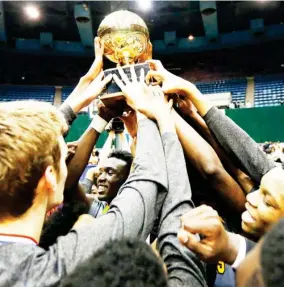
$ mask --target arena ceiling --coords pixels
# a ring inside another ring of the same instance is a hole
[[[85,2],[63,1],[0,1],[0,83],[29,84],[74,85],[78,79],[89,67],[94,56],[93,47],[84,46],[74,15],[75,6],[85,5],[89,8],[91,20],[91,29],[94,36],[100,23],[107,14],[119,10],[129,10],[141,16],[149,27],[151,39],[154,47],[154,58],[159,59],[163,62],[166,68],[177,74],[187,74],[187,78],[199,81],[208,75],[221,75],[227,77],[235,77],[266,73],[283,72],[284,62],[284,1],[209,1],[216,4],[215,18],[209,15],[210,21],[206,23],[201,7],[204,1],[152,1],[152,8],[148,10],[142,10],[138,1],[101,1]],[[262,19],[265,30],[264,34],[254,35],[250,30],[253,19]],[[39,19],[35,20],[28,18],[24,11],[29,4],[37,6],[40,13]],[[44,32],[51,33],[53,37],[53,45],[47,48],[41,45],[40,34]],[[177,40],[176,45],[165,45],[165,31],[176,31]],[[208,36],[212,25],[217,27],[218,41],[210,41]],[[104,59],[104,68],[111,68],[114,64]],[[188,35],[194,35],[194,41],[189,41]],[[269,29],[274,25],[278,30]],[[75,48],[70,52],[71,47]]]
[[[142,11],[137,1],[88,1],[86,2],[91,12],[93,33],[95,36],[99,24],[105,16],[112,12],[117,10],[126,9],[134,12],[141,16],[145,21],[149,28],[152,40],[159,40],[164,38],[164,31],[170,31],[175,30],[178,37],[188,37],[189,35],[200,36],[205,36],[204,24],[202,18],[199,1],[153,1],[151,10],[146,11]],[[31,20],[27,18],[23,11],[24,7],[31,2],[25,1],[3,1],[3,10],[5,22],[5,31],[8,45],[13,46],[13,41],[17,38],[22,38],[26,39],[39,38],[40,32],[52,32],[54,40],[75,41],[80,41],[80,37],[74,16],[74,4],[83,2],[63,1],[38,1],[32,3],[38,6],[41,15],[39,20]],[[262,18],[265,25],[280,24],[284,22],[284,2],[280,1],[216,1],[217,13],[217,24],[219,33],[225,33],[247,29],[249,30],[250,20],[258,18]]]

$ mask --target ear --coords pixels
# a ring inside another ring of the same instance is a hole
[[[56,172],[53,166],[48,166],[45,171],[44,175],[45,179],[45,186],[47,190],[51,191],[55,191],[57,183],[56,176]]]

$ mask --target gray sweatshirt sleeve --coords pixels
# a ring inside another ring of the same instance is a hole
[[[73,122],[76,118],[77,117],[73,110],[72,109],[68,104],[64,103],[59,107],[59,110],[63,115],[66,122],[68,126],[68,130],[69,130]],[[69,131],[67,131],[64,136],[67,136],[68,132]]]
[[[169,189],[163,205],[159,225],[158,238],[157,245],[162,258],[167,266],[169,286],[192,286],[196,287],[203,286],[207,286],[205,275],[205,265],[189,250],[180,244],[177,237],[177,233],[181,226],[180,217],[195,206],[191,200],[191,189],[189,181],[183,152],[181,145],[176,134],[172,133],[167,133],[162,136],[163,145],[165,153],[168,176],[168,181]]]
[[[87,178],[84,178],[80,183],[83,188],[85,194],[91,194],[93,183],[92,181]]]
[[[56,244],[50,247],[48,251],[33,255],[33,262],[29,262],[25,265],[33,275],[33,281],[36,273],[41,275],[36,279],[44,284],[38,286],[48,286],[58,283],[61,278],[68,273],[72,272],[73,269],[96,252],[111,240],[126,237],[146,239],[151,230],[161,204],[165,196],[167,187],[167,177],[164,153],[160,135],[156,124],[147,119],[139,122],[137,139],[136,154],[134,161],[133,171],[126,182],[121,188],[118,195],[112,202],[109,210],[106,215],[98,218],[92,224],[76,229],[71,230],[66,236],[59,237]]]
[[[212,107],[207,113],[204,117],[204,119],[207,124],[209,128],[213,133],[221,145],[228,154],[232,154],[238,161],[241,165],[245,172],[255,181],[259,184],[262,177],[264,175],[273,168],[275,167],[275,163],[267,157],[263,151],[259,147],[257,143],[243,130],[229,118],[218,110],[216,107]]]

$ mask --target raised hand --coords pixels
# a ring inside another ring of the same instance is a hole
[[[114,74],[113,77],[117,84],[120,88],[124,94],[128,105],[133,109],[137,111],[142,113],[148,117],[152,119],[156,119],[166,113],[169,114],[172,104],[171,100],[169,104],[165,100],[164,95],[160,88],[158,87],[147,86],[144,81],[144,71],[142,68],[140,75],[140,80],[138,80],[133,66],[130,67],[132,81],[131,82],[121,68],[118,68],[122,81]]]
[[[188,212],[183,216],[181,218],[182,225],[183,227],[178,234],[179,241],[193,252],[202,260],[209,263],[214,263],[221,261],[231,264],[235,261],[238,253],[239,243],[239,236],[226,232],[218,214],[214,209],[206,205],[202,205]],[[195,234],[199,234],[201,238],[199,241]]]
[[[95,50],[96,58],[88,72],[81,78],[78,84],[74,90],[65,101],[73,110],[76,113],[80,111],[83,108],[87,106],[100,94],[107,83],[111,81],[112,76],[110,75],[103,79],[103,74],[102,70],[103,64],[103,59],[104,45],[100,43],[100,38],[96,37],[94,45],[95,45]]]
[[[78,146],[78,142],[76,141],[72,142],[67,143],[68,151],[66,159],[66,161],[69,161],[75,154]]]
[[[197,109],[196,108],[188,98],[181,99],[183,98],[179,97],[178,98],[176,102],[176,105],[177,109],[181,114],[183,116],[187,116],[191,117],[197,113]]]
[[[137,134],[138,127],[137,122],[137,116],[136,111],[135,111],[132,109],[123,114],[120,118],[123,121],[128,132],[134,140],[136,138]]]
[[[158,120],[163,118],[168,117],[170,118],[170,114],[173,103],[173,102],[172,98],[168,103],[167,99],[159,86],[153,86],[155,87],[151,87],[152,93],[152,95],[146,98],[144,103],[139,108],[139,112],[140,112],[147,116],[148,118]]]
[[[151,79],[154,79],[156,82],[156,84],[162,84],[162,91],[166,94],[175,93],[182,94],[184,93],[183,88],[190,84],[190,83],[181,78],[177,76],[176,76],[165,69],[160,61],[156,60],[148,60],[147,63],[149,63],[151,69],[146,76],[146,83],[149,84]]]
[[[116,83],[124,94],[127,104],[133,109],[138,111],[138,107],[143,103],[142,99],[149,94],[151,94],[151,90],[145,83],[145,78],[144,69],[141,69],[140,74],[140,80],[138,80],[137,76],[134,69],[134,66],[130,66],[131,78],[131,82],[128,77],[124,72],[121,67],[118,67],[118,70],[121,77],[121,79],[119,79],[114,73],[113,78]]]
[[[123,112],[123,107],[121,106],[119,106],[115,108],[110,108],[104,105],[103,102],[99,101],[97,105],[98,111],[99,116],[108,122],[110,122],[111,119],[122,116]]]

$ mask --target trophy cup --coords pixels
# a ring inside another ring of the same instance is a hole
[[[128,77],[130,76],[130,70],[129,65],[133,65],[137,76],[139,77],[141,69],[144,69],[145,76],[150,69],[149,64],[145,63],[137,64],[147,52],[149,44],[149,31],[144,21],[137,14],[127,11],[118,11],[110,14],[104,18],[99,27],[97,33],[104,45],[104,55],[111,61],[122,67],[122,68]],[[105,105],[110,107],[119,104],[125,104],[123,93],[113,80],[107,87],[105,93],[100,98]],[[117,68],[113,68],[104,71],[105,77],[109,74],[115,74],[120,78]]]

